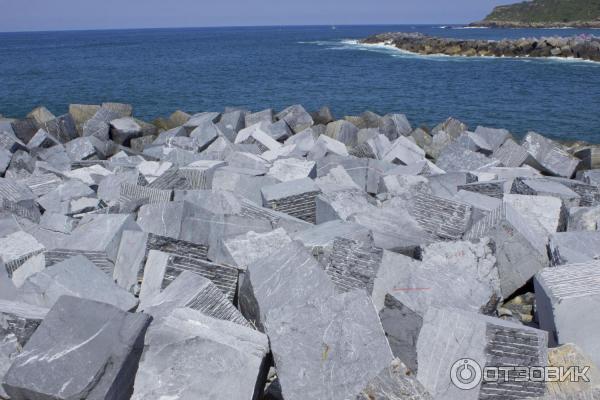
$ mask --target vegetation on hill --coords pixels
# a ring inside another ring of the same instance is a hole
[[[600,0],[532,0],[515,4],[500,6],[496,7],[491,14],[486,17],[484,21],[489,22],[499,21],[506,22],[533,23],[565,23],[573,21],[600,21]]]

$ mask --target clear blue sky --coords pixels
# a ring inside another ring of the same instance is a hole
[[[214,1],[196,0],[0,0],[0,31],[126,28],[161,27],[244,26],[269,25],[340,24],[389,24],[464,23],[482,19],[495,5],[515,2],[510,0],[218,0]]]

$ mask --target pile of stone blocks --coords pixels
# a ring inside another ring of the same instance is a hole
[[[479,126],[473,130],[453,117],[432,128],[413,126],[403,114],[380,115],[370,111],[337,120],[327,106],[312,113],[300,105],[252,112],[242,108],[192,113],[179,111],[149,123],[135,117],[132,105],[108,102],[95,105],[72,104],[67,114],[56,116],[41,106],[22,119],[0,118],[0,399],[210,399],[289,400],[597,398],[598,367],[592,367],[591,383],[487,381],[463,391],[450,379],[454,363],[468,358],[482,366],[542,367],[600,363],[597,310],[600,281],[600,177],[594,145],[568,146],[532,132],[520,138],[503,129]]]

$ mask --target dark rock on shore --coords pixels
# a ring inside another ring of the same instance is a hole
[[[500,57],[553,57],[574,58],[587,60],[600,61],[600,38],[592,36],[527,38],[513,40],[505,39],[497,41],[483,40],[462,40],[428,36],[420,33],[391,32],[370,36],[360,42],[364,44],[384,44],[393,46],[399,49],[419,54],[428,55],[439,54],[453,56],[463,56],[472,57],[477,56]]]

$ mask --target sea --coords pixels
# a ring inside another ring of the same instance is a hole
[[[396,26],[285,26],[44,32],[0,33],[0,115],[23,118],[35,106],[44,105],[57,115],[67,112],[69,103],[96,104],[107,101],[133,103],[135,116],[148,120],[167,115],[179,109],[192,113],[222,110],[226,107],[241,107],[249,110],[278,109],[301,102],[310,111],[328,105],[338,118],[369,110],[381,114],[397,112],[406,114],[413,126],[433,127],[452,115],[474,128],[479,125],[508,129],[518,137],[531,130],[564,141],[582,140],[600,144],[600,63],[570,59],[494,58],[476,58],[415,55],[386,46],[360,45],[357,40],[373,34],[391,31],[415,32],[460,39],[490,39],[553,36],[600,35],[598,30],[565,29],[473,29],[461,26],[423,25],[400,25]]]

